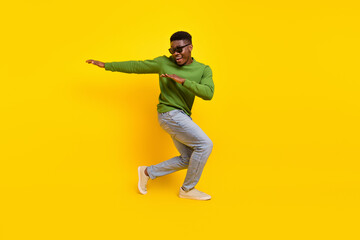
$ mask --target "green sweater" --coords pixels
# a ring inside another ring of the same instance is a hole
[[[214,84],[212,78],[212,71],[209,66],[196,61],[193,57],[193,63],[186,65],[178,66],[172,56],[168,57],[164,55],[151,60],[135,61],[109,62],[105,63],[105,70],[127,73],[136,73],[140,74],[149,73],[166,74],[174,74],[186,80],[183,85],[178,83],[171,79],[166,77],[159,77],[159,81],[161,92],[159,98],[159,103],[157,106],[157,111],[161,113],[176,109],[184,110],[187,115],[191,116],[191,111],[195,96],[197,96],[205,100],[211,100],[214,93]]]

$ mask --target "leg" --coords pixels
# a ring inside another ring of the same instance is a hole
[[[172,173],[179,170],[186,169],[188,166],[190,157],[193,151],[192,149],[185,145],[180,142],[173,137],[172,138],[174,144],[181,155],[179,156],[174,157],[166,161],[159,163],[160,164],[150,166],[147,168],[147,172],[150,178],[152,179]]]
[[[213,145],[212,141],[206,135],[194,122],[194,126],[190,126],[194,131],[184,135],[178,135],[178,139],[192,147],[194,150],[191,156],[186,176],[182,188],[184,191],[188,191],[195,187],[199,180],[205,165],[212,151]],[[196,136],[196,141],[188,141],[189,134],[191,137],[192,135]]]
[[[191,118],[183,112],[179,110],[173,110],[167,113],[159,114],[159,120],[161,127],[171,135],[173,139],[174,139],[193,150],[187,166],[188,168],[185,180],[182,187],[184,191],[188,191],[196,186],[199,180],[206,162],[212,150],[213,145],[212,142],[199,126],[193,122]],[[187,168],[183,164],[181,169]],[[178,160],[175,162],[179,162],[179,158]]]

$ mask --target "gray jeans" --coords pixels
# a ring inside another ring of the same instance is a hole
[[[213,147],[213,143],[198,125],[194,123],[191,117],[181,110],[173,110],[163,113],[158,113],[158,120],[160,125],[165,131],[169,133],[180,155],[158,164],[149,166],[147,169],[149,176],[152,179],[169,174],[173,172],[188,168],[187,173],[182,188],[186,191],[188,191],[195,187],[199,180],[205,165]]]

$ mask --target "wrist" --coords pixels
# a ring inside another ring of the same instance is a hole
[[[104,68],[105,66],[106,65],[102,62],[96,62],[96,65],[99,67]]]

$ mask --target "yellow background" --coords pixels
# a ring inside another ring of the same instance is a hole
[[[0,239],[208,239],[212,237],[226,239],[358,239],[360,189],[359,108],[360,7],[355,1],[94,1],[67,1],[20,1],[3,3],[0,12],[1,27],[0,90],[1,117],[0,214]],[[196,99],[193,109],[193,118],[215,143],[197,188],[212,195],[213,199],[207,202],[179,199],[177,194],[187,171],[181,171],[149,182],[147,195],[140,195],[137,190],[137,166],[155,164],[178,154],[169,136],[158,125],[156,112],[159,90],[157,74],[140,75],[111,72],[86,63],[87,58],[106,62],[151,59],[168,53],[170,35],[179,30],[189,31],[193,37],[193,58],[212,67],[216,93],[211,101]]]

